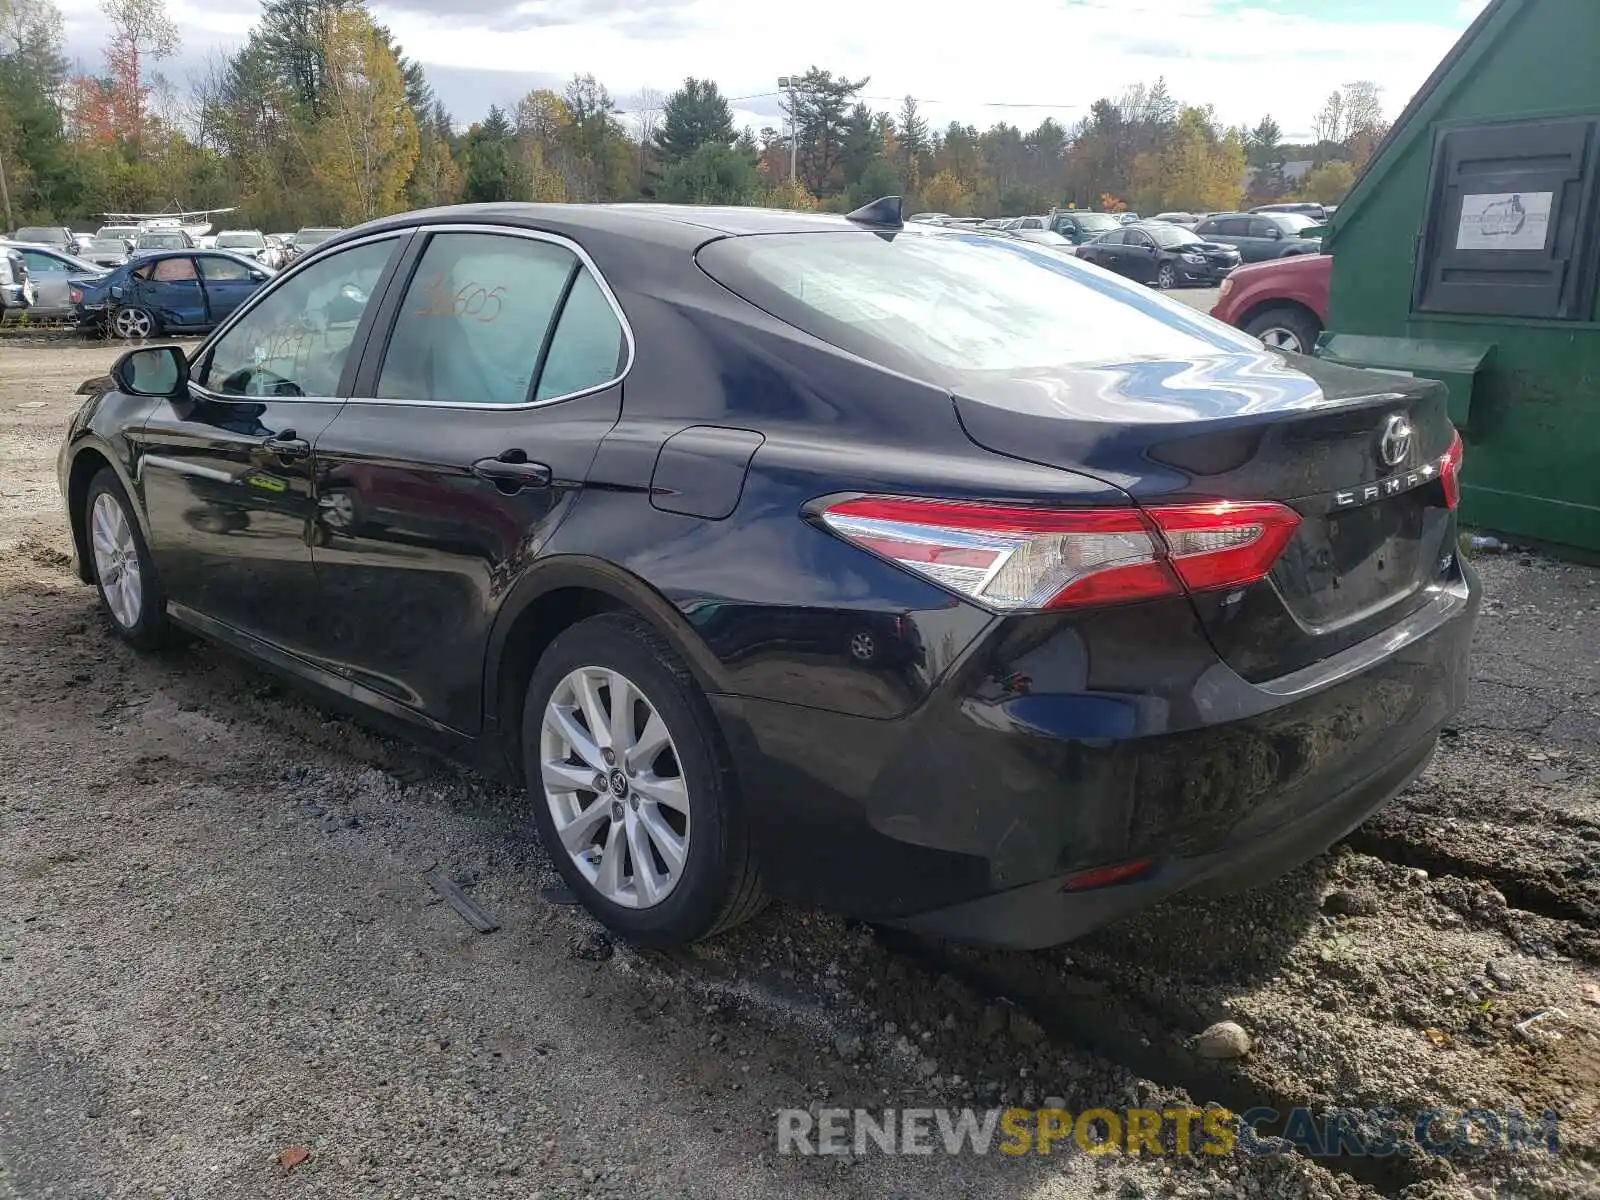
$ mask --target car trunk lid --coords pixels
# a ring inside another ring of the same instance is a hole
[[[1195,606],[1221,657],[1252,681],[1276,677],[1323,658],[1376,633],[1426,602],[1432,586],[1453,569],[1453,515],[1446,503],[1439,467],[1455,436],[1445,412],[1445,388],[1436,382],[1342,367],[1296,356],[1246,352],[1195,358],[1099,364],[986,378],[969,375],[955,395],[956,410],[969,437],[989,451],[1090,474],[1127,491],[1142,506],[1203,501],[1277,501],[1295,510],[1301,522],[1266,580],[1245,588],[1195,594]]]

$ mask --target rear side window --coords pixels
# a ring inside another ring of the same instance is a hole
[[[624,366],[625,345],[622,328],[608,300],[592,274],[585,269],[579,272],[550,342],[538,383],[536,399],[543,401],[597,387],[616,378]]]
[[[1251,236],[1251,221],[1247,218],[1228,218],[1217,221],[1215,225],[1215,231],[1225,236]]]
[[[606,383],[618,376],[622,342],[621,327],[598,283],[572,251],[553,242],[489,233],[442,233],[430,240],[403,300],[379,377],[377,398],[425,402],[512,405],[559,397]],[[533,383],[543,356],[543,371],[536,394]]]
[[[1017,372],[1096,362],[1181,358],[1260,349],[1252,339],[1137,285],[1121,281],[1065,255],[1024,243],[967,235],[906,231],[890,238],[868,232],[761,235],[721,239],[702,248],[698,260],[711,276],[759,307],[803,331],[875,362],[940,384],[978,373]]]

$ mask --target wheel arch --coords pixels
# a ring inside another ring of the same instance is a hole
[[[137,498],[138,494],[121,462],[106,446],[94,441],[84,441],[74,448],[66,480],[66,498],[70,532],[74,548],[77,576],[84,584],[93,582],[87,530],[87,500],[90,483],[101,470],[109,468],[114,474],[127,497],[146,543],[151,541],[146,515]]]
[[[1296,299],[1285,296],[1272,296],[1257,301],[1241,312],[1237,319],[1236,328],[1243,329],[1256,318],[1273,309],[1283,308],[1301,313],[1311,320],[1320,331],[1325,327],[1322,318],[1308,305]]]
[[[516,586],[501,607],[487,646],[484,705],[494,724],[488,729],[512,779],[521,781],[522,767],[519,741],[527,683],[540,657],[557,635],[578,622],[604,612],[628,612],[647,622],[670,644],[707,695],[727,690],[725,669],[675,606],[642,579],[604,560],[578,555],[561,555],[538,563]]]

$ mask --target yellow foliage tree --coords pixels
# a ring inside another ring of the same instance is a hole
[[[1243,145],[1235,131],[1218,138],[1213,129],[1208,111],[1188,106],[1182,110],[1163,151],[1140,154],[1133,163],[1130,193],[1138,212],[1171,210],[1204,212],[1230,210],[1239,206],[1247,161]]]
[[[1295,200],[1329,204],[1339,204],[1351,189],[1355,180],[1355,170],[1351,163],[1340,161],[1332,161],[1311,170],[1304,177],[1294,195]]]
[[[328,112],[311,129],[307,150],[314,178],[326,193],[329,209],[338,211],[341,222],[354,223],[405,209],[405,187],[419,154],[419,134],[408,102],[401,67],[386,41],[365,11],[358,9],[330,15],[324,33]]]
[[[921,206],[930,211],[954,216],[971,215],[972,197],[968,190],[950,169],[938,171],[921,192]]]
[[[805,211],[816,211],[820,203],[798,179],[785,179],[764,192],[760,203],[765,207]]]

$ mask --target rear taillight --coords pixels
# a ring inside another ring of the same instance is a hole
[[[821,513],[826,526],[847,540],[990,608],[1007,611],[1110,604],[1248,584],[1263,578],[1300,521],[1293,511],[1277,504],[1224,502],[1151,508],[1036,509],[956,501],[892,497],[865,497],[832,504]]]
[[[82,303],[83,293],[81,288],[72,285],[69,289],[70,301],[74,304]]]
[[[1459,431],[1453,434],[1450,446],[1440,463],[1440,476],[1447,508],[1452,509],[1457,508],[1460,497],[1460,474],[1464,452],[1464,447]]]

